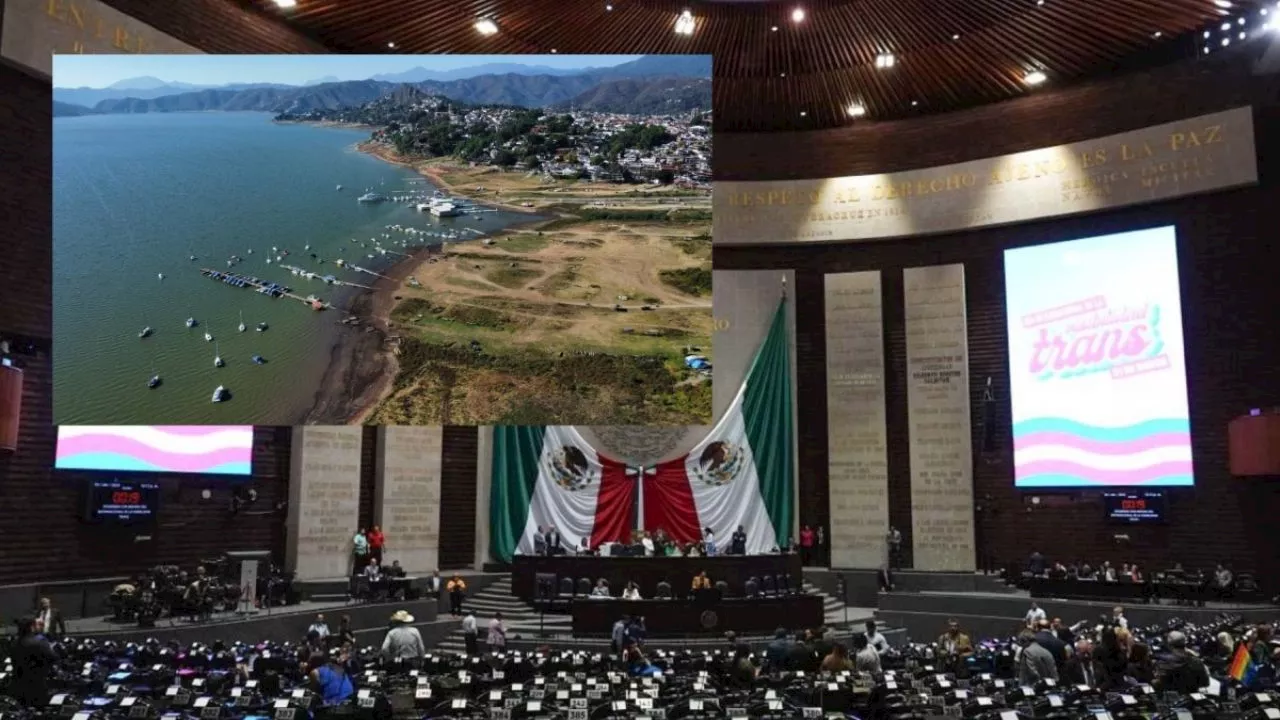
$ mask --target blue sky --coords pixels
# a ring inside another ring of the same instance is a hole
[[[330,75],[344,81],[365,79],[377,74],[401,72],[418,66],[441,71],[492,63],[512,63],[568,69],[615,66],[641,57],[636,55],[259,55],[84,55],[58,54],[53,57],[53,85],[62,88],[87,87],[102,88],[124,79],[149,76],[168,82],[179,82],[203,85],[218,85],[243,82],[301,84]]]

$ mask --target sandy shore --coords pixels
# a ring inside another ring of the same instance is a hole
[[[489,197],[477,197],[466,189],[446,181],[440,168],[424,165],[418,162],[405,160],[393,149],[383,144],[367,141],[357,145],[358,150],[392,164],[411,169],[428,178],[433,185],[443,192],[465,198],[477,204],[512,212],[535,214],[539,212],[538,208],[526,207],[522,205],[496,201]]]

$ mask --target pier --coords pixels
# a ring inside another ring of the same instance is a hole
[[[206,268],[200,268],[201,275],[233,287],[250,288],[268,297],[277,298],[283,297],[299,301],[316,310],[321,310],[338,307],[314,297],[303,297],[294,293],[292,288],[255,277]]]
[[[373,290],[374,288],[337,279],[332,275],[324,275],[295,266],[289,265],[279,265],[280,268],[289,271],[295,276],[303,277],[309,280],[319,280],[327,284],[360,288],[368,290]]]

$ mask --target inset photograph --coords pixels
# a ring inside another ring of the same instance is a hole
[[[711,172],[711,58],[707,56],[125,56],[57,55],[54,60],[54,420],[67,425],[508,424],[693,425],[712,421]]]

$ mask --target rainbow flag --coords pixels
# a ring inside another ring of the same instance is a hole
[[[1251,675],[1254,668],[1249,650],[1244,643],[1239,643],[1228,669],[1228,676],[1239,682],[1247,684],[1246,678]]]

